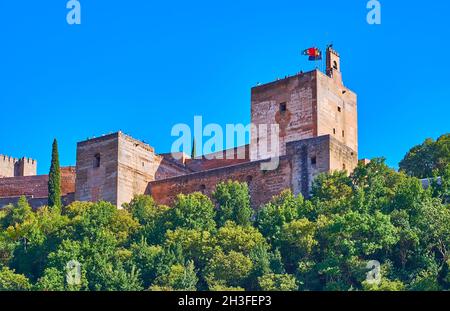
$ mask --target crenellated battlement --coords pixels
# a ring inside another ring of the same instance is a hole
[[[11,156],[5,155],[0,154],[0,178],[5,177],[29,176],[34,176],[37,172],[37,161],[31,158],[25,157],[20,158],[16,158]]]
[[[9,156],[0,154],[0,161],[7,162],[16,162],[20,159],[16,158]]]

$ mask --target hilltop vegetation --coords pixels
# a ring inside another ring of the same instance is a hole
[[[360,164],[349,177],[344,171],[321,175],[316,180],[309,201],[286,190],[255,212],[250,207],[250,197],[246,183],[230,182],[218,184],[212,199],[200,193],[179,196],[173,206],[160,206],[150,196],[138,196],[121,211],[108,202],[75,202],[65,207],[46,207],[33,211],[24,198],[0,211],[0,290],[352,290],[450,290],[450,206],[446,203],[450,193],[450,170],[448,163],[438,168],[442,181],[424,190],[418,178],[388,168],[382,159],[375,159],[367,165]],[[371,259],[381,262],[381,283],[374,285],[366,282],[367,264]],[[79,284],[67,284],[66,266],[72,259],[81,263],[81,278]]]

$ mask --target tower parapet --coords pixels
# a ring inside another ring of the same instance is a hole
[[[31,176],[37,175],[37,161],[33,159],[25,157],[21,158],[15,158],[10,156],[4,155],[0,155],[0,178],[5,177]]]

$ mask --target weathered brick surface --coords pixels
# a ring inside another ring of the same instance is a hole
[[[32,196],[26,196],[29,204],[33,209],[36,209],[40,207],[45,206],[48,204],[48,197],[36,198]],[[18,196],[14,197],[0,198],[0,208],[1,208],[9,204],[16,204],[20,198],[21,197]],[[74,200],[74,194],[73,192],[62,196],[61,198],[62,202],[63,205],[67,205],[73,202]]]
[[[117,185],[118,163],[118,133],[113,134],[81,142],[77,144],[77,155],[76,164],[77,170],[75,199],[78,201],[92,201],[105,200],[115,204],[117,203]],[[100,156],[100,164],[97,168],[96,156]]]
[[[249,145],[239,147],[210,154],[209,154],[207,158],[204,156],[198,159],[187,159],[185,162],[186,167],[195,172],[198,172],[218,168],[249,162],[250,160],[249,149]]]
[[[168,154],[157,155],[152,147],[120,132],[77,143],[77,175],[73,171],[63,178],[63,192],[67,203],[74,199],[84,201],[107,200],[120,207],[123,203],[128,202],[137,194],[152,194],[159,203],[171,203],[177,194],[200,191],[211,195],[217,183],[231,179],[248,182],[252,197],[252,206],[256,208],[284,189],[291,188],[295,194],[309,195],[313,180],[319,173],[340,170],[351,171],[357,164],[358,145],[357,124],[357,95],[343,85],[339,55],[330,48],[327,52],[327,75],[315,70],[252,88],[251,93],[251,121],[255,126],[279,124],[280,164],[276,171],[262,171],[260,165],[270,154],[270,132],[259,133],[259,137],[252,131],[250,145],[216,153],[219,157],[211,156],[193,160],[183,154],[179,160]],[[36,205],[47,196],[47,176],[32,176],[30,177],[0,178],[0,197],[3,202],[17,200],[18,195],[27,194]],[[0,176],[18,176],[35,174],[36,162],[0,157]],[[269,140],[269,152],[258,150],[258,141]]]
[[[347,146],[330,135],[324,135],[319,137],[287,143],[287,154],[292,166],[292,191],[296,194],[300,193],[308,197],[314,180],[320,173],[343,170],[351,171],[357,166],[357,158],[355,153]]]
[[[251,97],[251,122],[258,127],[262,124],[266,124],[269,128],[271,124],[279,124],[280,132],[280,155],[286,154],[286,143],[299,140],[313,137],[317,135],[317,111],[316,107],[317,79],[317,71],[310,71],[312,72],[303,73],[277,81],[260,86],[252,88]],[[262,159],[267,158],[267,154],[257,154],[257,148],[258,140],[254,132],[252,133],[251,144],[251,159]],[[269,143],[270,139],[267,133],[259,132],[259,141],[267,140]],[[280,111],[280,106],[283,102],[286,106],[286,112]]]
[[[20,196],[23,195],[39,198],[46,197],[48,196],[48,175],[40,175],[38,176],[28,176],[5,178],[0,178],[0,198]],[[75,192],[75,177],[76,175],[74,167],[61,168],[61,190],[63,195]]]
[[[250,191],[252,195],[252,206],[256,208],[261,204],[267,202],[272,196],[280,193],[281,191],[290,187],[290,183],[291,169],[289,161],[284,157],[280,159],[280,164],[278,169],[273,171],[262,171],[260,165],[262,161],[258,161],[215,169],[202,172],[193,173],[186,175],[163,180],[150,182],[146,193],[152,195],[156,201],[162,204],[168,204],[172,203],[178,193],[183,193],[185,194],[199,191],[209,195],[214,191],[216,185],[221,181],[234,180],[244,182],[248,182]]]
[[[293,193],[309,196],[313,180],[318,174],[335,170],[342,170],[342,164],[346,164],[348,169],[354,168],[357,159],[351,149],[329,135],[323,136],[287,143],[287,155],[281,157],[278,169],[271,171],[262,171],[260,165],[262,161],[257,161],[204,171],[168,179],[150,182],[146,193],[152,195],[156,201],[162,204],[171,204],[179,193],[186,194],[199,191],[208,195],[212,194],[218,182],[229,180],[235,180],[248,183],[252,199],[252,206],[256,208],[265,203],[285,189],[292,189]]]
[[[75,199],[82,201],[91,201],[106,200],[121,207],[123,203],[129,202],[135,195],[144,193],[149,181],[185,174],[187,170],[178,164],[170,161],[161,156],[155,154],[154,149],[148,145],[125,134],[120,132],[109,135],[85,141],[78,144],[77,149],[77,174]],[[100,163],[97,168],[98,158]]]
[[[35,176],[37,171],[37,161],[29,158],[24,157],[19,159],[3,155],[0,155],[0,178],[8,177],[23,176]]]
[[[318,125],[318,135],[331,135],[336,139],[351,148],[356,154],[358,149],[357,140],[357,101],[356,94],[343,86],[338,84],[332,79],[318,71]]]

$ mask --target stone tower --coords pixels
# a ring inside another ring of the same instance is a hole
[[[84,201],[97,201],[101,200],[108,201],[116,205],[120,208],[122,204],[130,202],[134,195],[144,193],[149,182],[154,180],[158,165],[154,165],[158,160],[153,148],[146,144],[120,132],[84,141],[77,144],[76,183],[75,200]]]
[[[340,67],[340,58],[338,53],[330,47],[326,50],[327,69],[325,74],[318,70],[302,73],[266,84],[252,88],[251,93],[251,122],[257,127],[262,124],[279,124],[279,144],[280,156],[287,153],[286,145],[291,142],[328,135],[352,150],[350,154],[345,156],[331,152],[329,159],[323,159],[332,170],[346,170],[351,171],[357,164],[358,145],[357,140],[357,95],[343,85]],[[252,134],[250,152],[252,160],[263,159],[268,156],[257,151],[258,142],[264,134],[257,136]],[[311,162],[315,162],[321,160],[312,158]]]
[[[33,159],[24,157],[19,159],[8,156],[0,155],[0,178],[5,177],[35,176],[37,173],[37,161]]]

